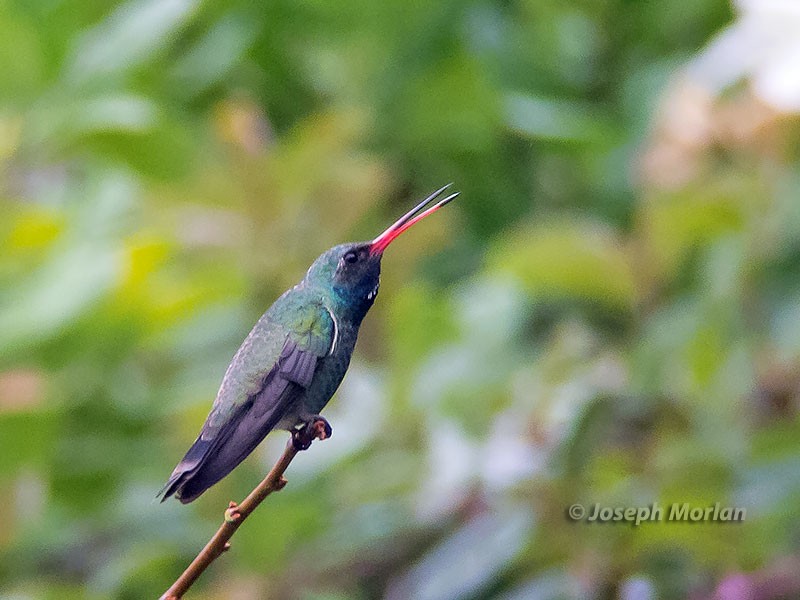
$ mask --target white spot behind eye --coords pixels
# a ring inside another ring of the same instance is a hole
[[[377,285],[367,294],[366,298],[371,301],[372,300],[377,296],[379,285]]]

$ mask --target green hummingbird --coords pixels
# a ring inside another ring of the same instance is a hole
[[[191,502],[229,473],[252,452],[271,430],[278,428],[291,431],[296,448],[305,449],[309,443],[299,434],[303,427],[316,427],[322,440],[332,434],[331,426],[319,414],[339,386],[349,365],[361,323],[378,294],[381,259],[387,246],[402,233],[458,196],[458,192],[450,194],[423,212],[419,212],[449,188],[449,184],[431,194],[372,241],[342,244],[329,249],[314,261],[302,281],[279,297],[257,322],[234,356],[225,374],[210,412],[196,440],[176,467],[160,493],[163,501],[174,495],[183,503]]]

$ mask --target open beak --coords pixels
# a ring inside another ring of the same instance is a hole
[[[421,213],[420,212],[425,206],[443,194],[453,183],[444,186],[431,194],[410,211],[404,215],[371,242],[370,247],[370,254],[382,254],[388,245],[397,237],[416,223],[435,212],[458,196],[459,192],[452,193],[439,201],[437,203]]]

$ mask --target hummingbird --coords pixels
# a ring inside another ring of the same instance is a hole
[[[320,255],[309,268],[302,281],[281,295],[259,319],[234,356],[224,376],[215,400],[198,437],[175,468],[159,494],[163,501],[172,496],[185,504],[191,502],[229,473],[251,453],[272,429],[290,430],[296,449],[306,449],[310,443],[302,428],[315,427],[321,440],[331,436],[333,428],[320,414],[340,384],[348,368],[362,321],[377,297],[382,255],[392,241],[416,223],[435,212],[458,196],[459,192],[451,193],[423,211],[433,201],[441,197],[452,184],[448,184],[431,194],[372,241],[337,245]]]

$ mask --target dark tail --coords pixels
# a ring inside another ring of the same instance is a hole
[[[173,495],[182,503],[186,504],[194,500],[210,487],[227,475],[247,457],[273,428],[278,420],[277,416],[269,413],[258,418],[246,416],[237,420],[230,429],[213,440],[203,440],[201,434],[174,470],[168,481],[159,493],[162,502]]]
[[[157,495],[163,502],[174,495],[183,503],[189,503],[217,481],[210,482],[198,492],[190,497],[185,494],[187,484],[193,481],[202,468],[204,460],[208,455],[214,442],[204,439],[198,438],[175,468],[167,482]]]
[[[248,456],[261,440],[258,440],[244,450],[232,441],[217,448],[212,448],[212,442],[198,438],[174,470],[168,481],[159,493],[162,502],[174,495],[181,503],[186,504],[191,502],[229,473]]]

